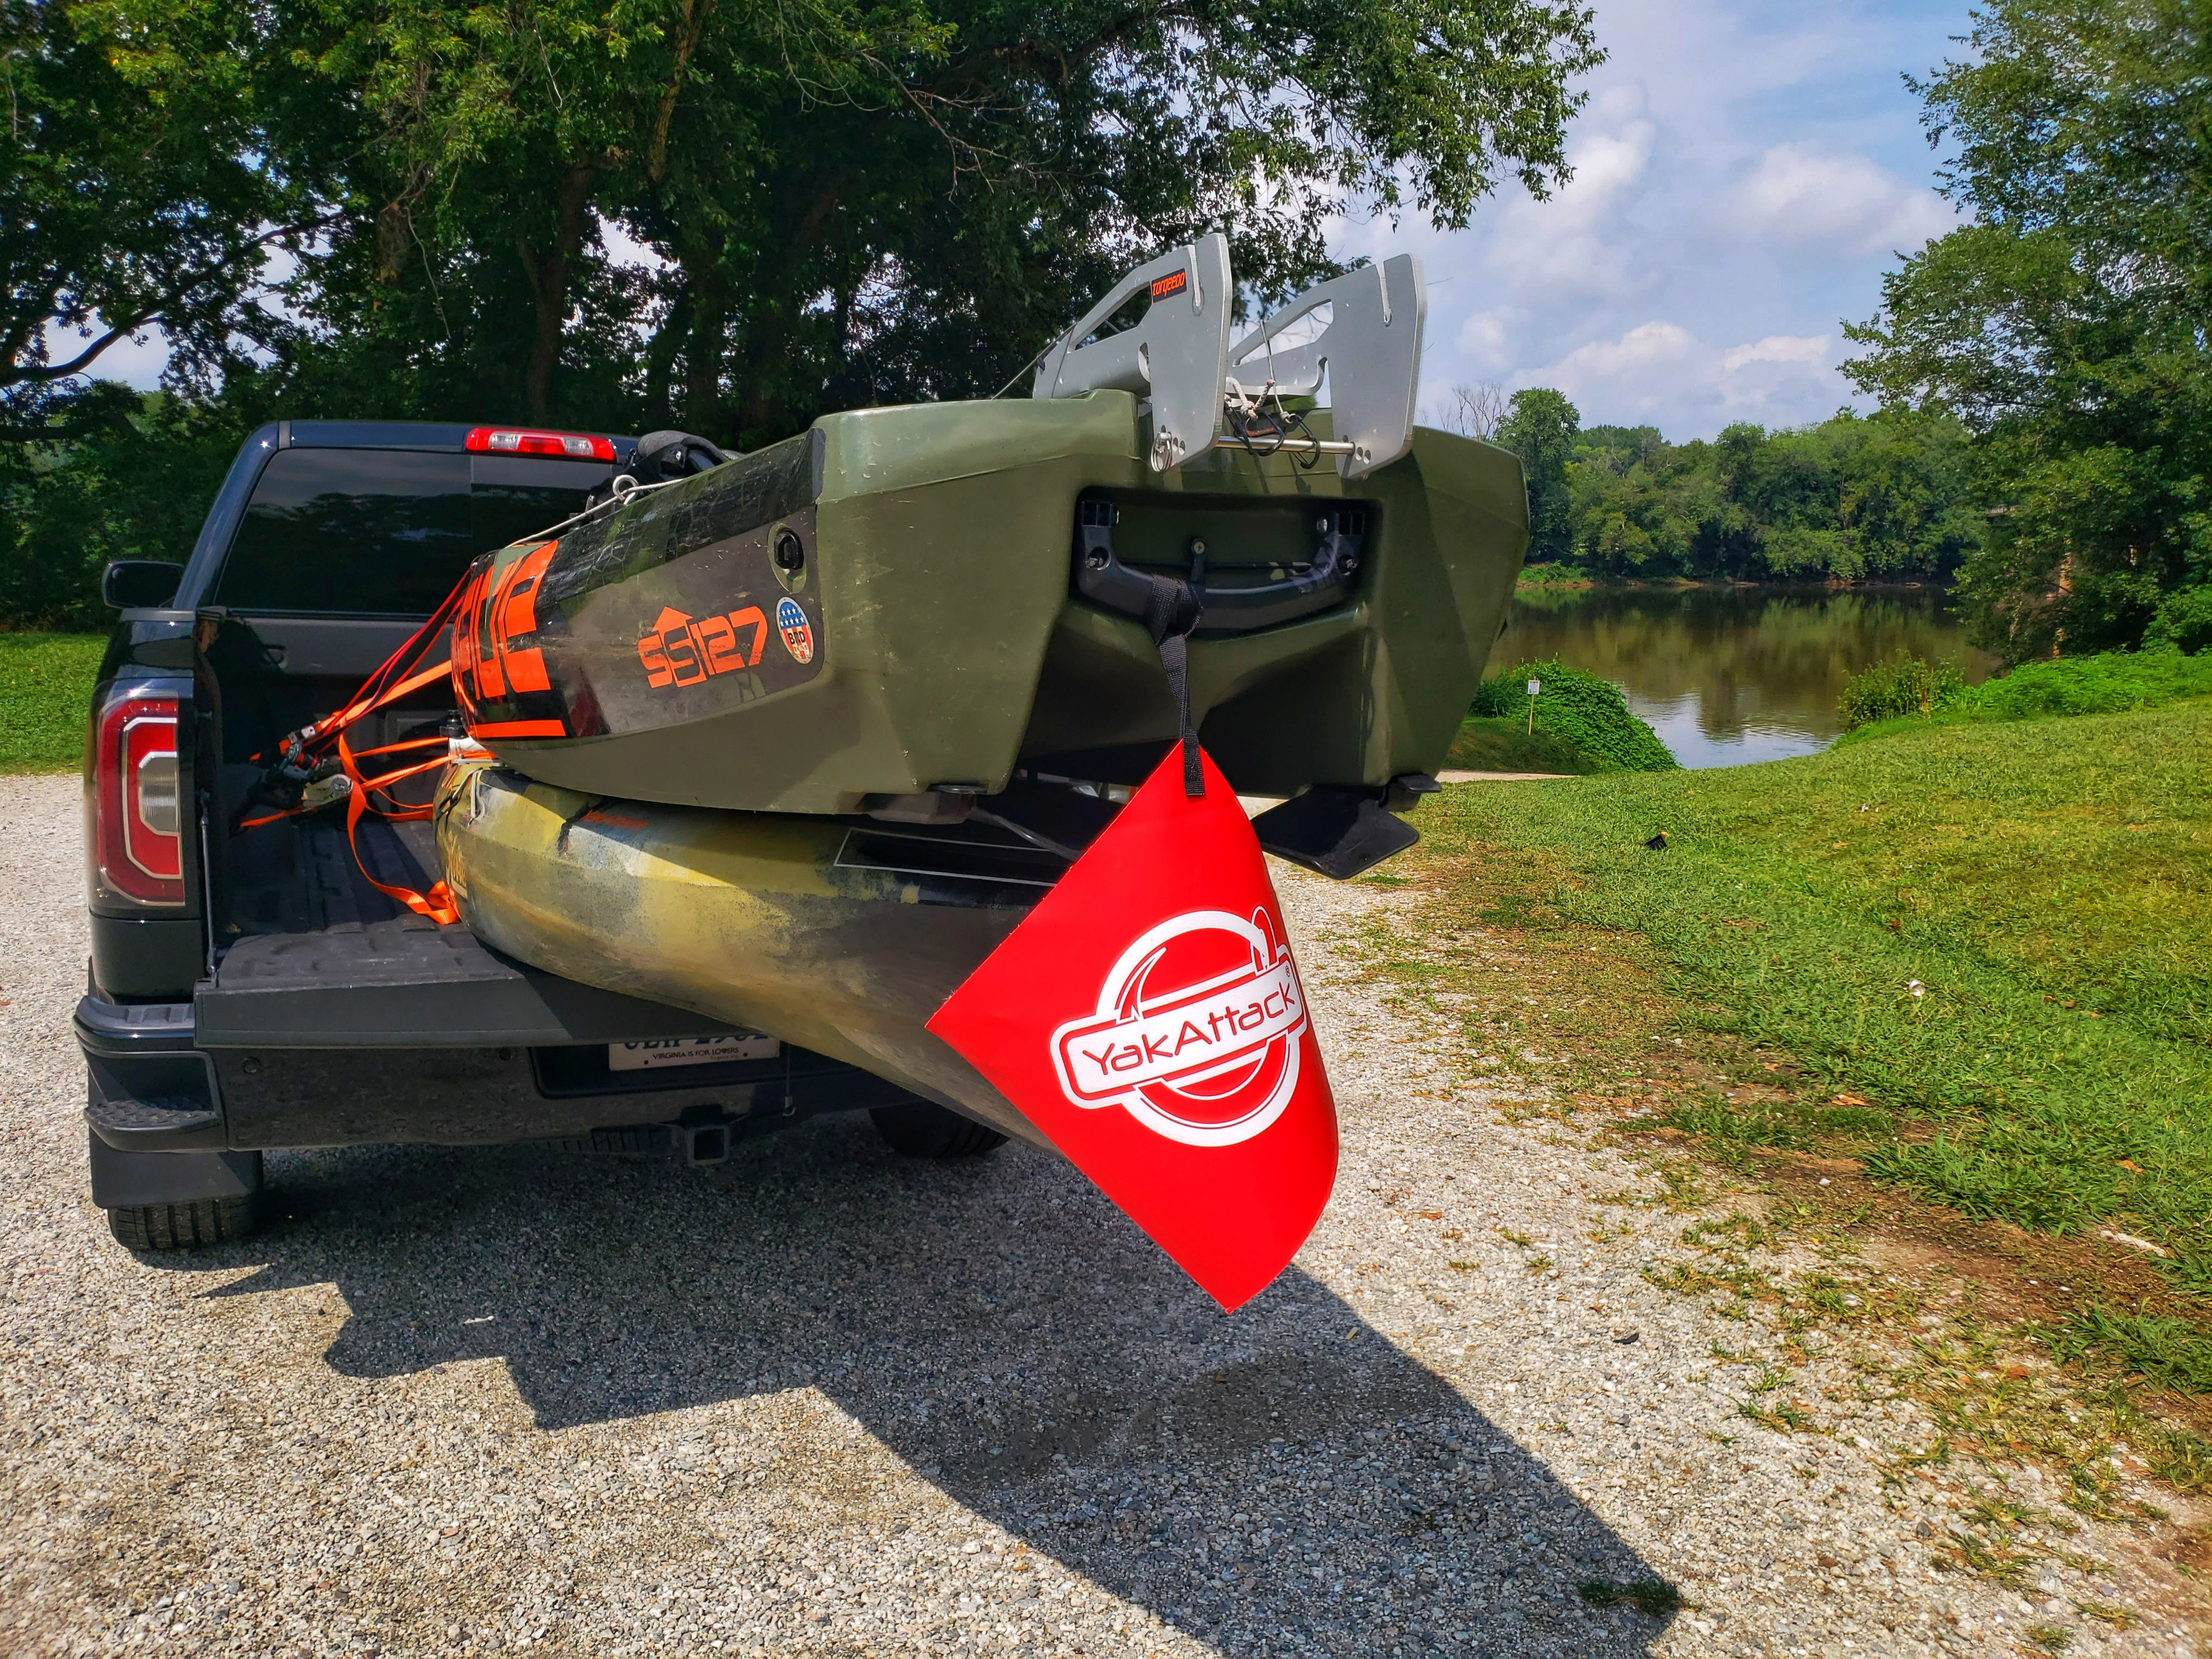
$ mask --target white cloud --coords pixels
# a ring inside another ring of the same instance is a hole
[[[1619,301],[1649,287],[1655,276],[1648,262],[1638,258],[1639,234],[1632,222],[1659,140],[1659,126],[1648,117],[1640,88],[1622,87],[1594,101],[1568,154],[1574,176],[1548,199],[1540,202],[1516,191],[1495,214],[1493,233],[1486,238],[1486,263],[1507,294],[1546,300]]]
[[[1730,349],[1723,356],[1723,366],[1730,372],[1755,362],[1824,364],[1833,342],[1826,337],[1800,337],[1771,336],[1753,343]]]
[[[1722,209],[1721,220],[1746,240],[1823,246],[1857,253],[1879,255],[1916,249],[1957,223],[1953,212],[1931,190],[1914,186],[1863,155],[1824,150],[1812,143],[1795,143],[1770,147],[1730,194]]]
[[[1688,430],[1709,432],[1738,420],[1784,425],[1831,411],[1849,400],[1849,389],[1830,362],[1838,344],[1832,337],[1774,336],[1729,347],[1714,347],[1677,323],[1655,319],[1630,329],[1616,338],[1585,343],[1550,364],[1515,373],[1513,385],[1556,386],[1578,405],[1585,424],[1651,422],[1674,435]]]
[[[1821,419],[1855,397],[1835,368],[1847,349],[1838,325],[1873,315],[1893,249],[1913,248],[1957,222],[1929,188],[1932,165],[1916,101],[1898,77],[1953,56],[1959,11],[1913,0],[1825,0],[1820,6],[1759,0],[1595,0],[1600,39],[1612,52],[1569,137],[1576,178],[1547,202],[1507,185],[1464,231],[1437,234],[1411,214],[1401,226],[1346,224],[1331,234],[1343,256],[1419,252],[1431,284],[1423,388],[1431,402],[1458,381],[1562,386],[1591,422],[1649,420],[1676,440],[1710,435],[1733,419],[1787,426]]]
[[[155,325],[108,345],[82,373],[93,379],[122,381],[142,391],[156,386],[170,356],[169,340],[162,330]],[[47,324],[45,333],[49,363],[57,365],[72,361],[107,330],[107,325],[95,315],[83,330]]]
[[[1468,318],[1458,331],[1456,343],[1461,354],[1478,368],[1495,368],[1509,361],[1507,321],[1503,313],[1494,310],[1480,313]]]

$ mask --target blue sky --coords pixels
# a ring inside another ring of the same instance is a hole
[[[1964,3],[1808,3],[1801,0],[1596,0],[1599,34],[1612,57],[1588,83],[1592,96],[1570,136],[1575,180],[1544,203],[1504,186],[1463,232],[1441,234],[1418,222],[1346,224],[1334,240],[1342,253],[1419,252],[1429,285],[1422,403],[1435,410],[1455,381],[1559,386],[1577,405],[1584,424],[1653,422],[1673,439],[1708,436],[1735,420],[1785,426],[1822,418],[1854,398],[1836,366],[1850,352],[1839,324],[1873,314],[1883,270],[1958,220],[1933,189],[1936,164],[1899,71],[1923,73],[1950,56],[1969,21]]]

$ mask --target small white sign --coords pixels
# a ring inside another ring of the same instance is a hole
[[[1528,695],[1532,698],[1539,696],[1540,690],[1540,681],[1532,678],[1527,683],[1527,688]]]
[[[780,1054],[780,1042],[772,1036],[747,1035],[640,1041],[610,1044],[608,1053],[609,1069],[619,1072],[673,1066],[772,1059]]]

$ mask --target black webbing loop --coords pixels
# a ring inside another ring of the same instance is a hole
[[[1199,621],[1202,603],[1190,582],[1152,574],[1143,622],[1158,649],[1170,693],[1176,707],[1183,762],[1185,796],[1201,799],[1205,793],[1196,734],[1191,720],[1188,679],[1188,636]]]

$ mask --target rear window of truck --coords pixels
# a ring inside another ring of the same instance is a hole
[[[272,456],[260,476],[216,585],[215,602],[246,613],[420,617],[434,610],[478,554],[580,512],[590,492],[608,483],[612,470],[604,464],[411,451],[289,448]]]

